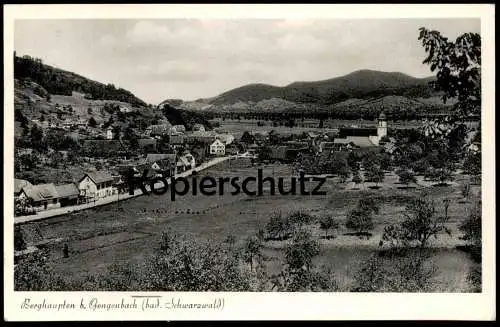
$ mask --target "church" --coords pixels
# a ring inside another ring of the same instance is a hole
[[[339,136],[334,139],[334,144],[337,149],[364,148],[371,147],[378,147],[380,144],[380,140],[386,136],[388,127],[387,124],[387,117],[383,111],[377,119],[377,128],[341,128],[339,132]]]

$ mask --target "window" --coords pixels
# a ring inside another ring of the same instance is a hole
[[[57,199],[53,199],[52,203],[55,204],[57,204],[58,200]]]

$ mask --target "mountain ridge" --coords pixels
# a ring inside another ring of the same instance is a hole
[[[233,105],[239,103],[255,103],[269,99],[278,99],[298,103],[311,103],[322,105],[333,105],[351,98],[367,98],[392,95],[397,96],[405,96],[411,98],[420,97],[424,98],[434,96],[435,92],[430,84],[435,78],[431,76],[420,78],[399,72],[388,72],[366,69],[361,69],[345,75],[317,81],[296,81],[284,86],[261,83],[253,83],[240,86],[222,93],[214,97],[184,102],[185,104],[195,102],[211,105],[210,110],[222,106]],[[204,110],[209,108],[201,106],[194,106],[195,110]]]

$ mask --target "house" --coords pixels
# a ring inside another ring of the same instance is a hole
[[[156,151],[157,147],[157,140],[155,139],[149,139],[145,138],[147,139],[138,139],[138,147],[144,151],[152,151],[150,152]]]
[[[94,201],[114,194],[116,190],[113,188],[114,178],[109,172],[101,171],[95,171],[93,172],[87,172],[78,182],[78,188],[80,191],[80,195],[86,202],[90,201]]]
[[[320,153],[325,151],[326,152],[331,151],[335,149],[335,143],[333,142],[328,142],[324,141],[326,142],[320,142],[318,148],[318,152],[320,152]]]
[[[187,170],[192,169],[196,167],[196,162],[194,156],[188,152],[186,152],[178,158],[176,165],[177,174],[178,173],[183,172]]]
[[[194,131],[198,131],[205,132],[206,130],[204,125],[197,123],[195,125],[194,123],[193,130]]]
[[[216,133],[208,131],[195,131],[193,132],[188,134],[187,133],[185,137],[186,139],[186,143],[191,144],[201,143],[208,147],[210,145],[209,144],[213,143],[216,138]]]
[[[181,134],[177,134],[179,135],[170,135],[169,138],[169,144],[175,146],[180,146],[185,144],[186,143],[186,139],[185,135]]]
[[[184,125],[175,125],[171,128],[171,132],[174,133],[185,133],[186,131],[186,129]]]
[[[234,140],[235,139],[233,135],[231,134],[218,134],[217,137],[220,141],[226,145],[226,146],[232,143]]]
[[[210,146],[210,153],[211,155],[220,156],[224,156],[225,154],[225,144],[218,139],[216,139]]]
[[[146,163],[150,164],[151,169],[160,173],[166,177],[172,176],[176,173],[175,169],[176,169],[176,154],[148,154],[146,158]]]
[[[33,186],[29,181],[21,179],[14,179],[14,197],[18,197],[20,194],[23,188]]]
[[[106,131],[106,139],[111,140],[112,140],[114,136],[113,127],[109,126]]]
[[[152,125],[147,128],[146,129],[146,133],[151,136],[162,136],[170,133],[172,126],[170,123],[166,122],[165,122],[161,124]]]
[[[232,143],[230,144],[225,146],[225,153],[228,155],[237,155],[240,151],[240,147],[234,143]]]
[[[120,140],[105,140],[91,139],[87,139],[82,141],[82,148],[84,153],[95,156],[100,157],[116,157],[120,156],[127,157],[129,156],[129,148],[123,144]]]
[[[74,205],[78,204],[79,194],[80,193],[78,188],[77,187],[74,183],[68,183],[70,184],[56,185],[56,189],[58,196],[59,202],[61,207],[67,206]]]
[[[53,182],[48,184],[41,184],[29,186],[24,187],[21,191],[19,197],[20,199],[25,198],[30,199],[32,208],[36,211],[46,210],[60,207],[57,190]]]

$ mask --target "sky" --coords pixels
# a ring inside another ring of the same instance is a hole
[[[228,20],[178,19],[149,20],[113,19],[89,20],[85,19],[59,20],[35,20],[16,20],[14,30],[14,47],[18,55],[28,55],[42,59],[44,63],[68,70],[100,82],[113,84],[128,90],[148,103],[157,104],[166,99],[194,100],[200,98],[212,97],[236,87],[251,83],[262,83],[284,86],[293,82],[321,80],[344,75],[360,69],[371,69],[392,72],[400,72],[417,77],[431,76],[430,68],[422,63],[426,54],[418,38],[418,27],[424,27],[437,30],[452,40],[466,31],[480,33],[480,19],[352,19],[348,20],[330,19],[301,20],[241,19]]]

